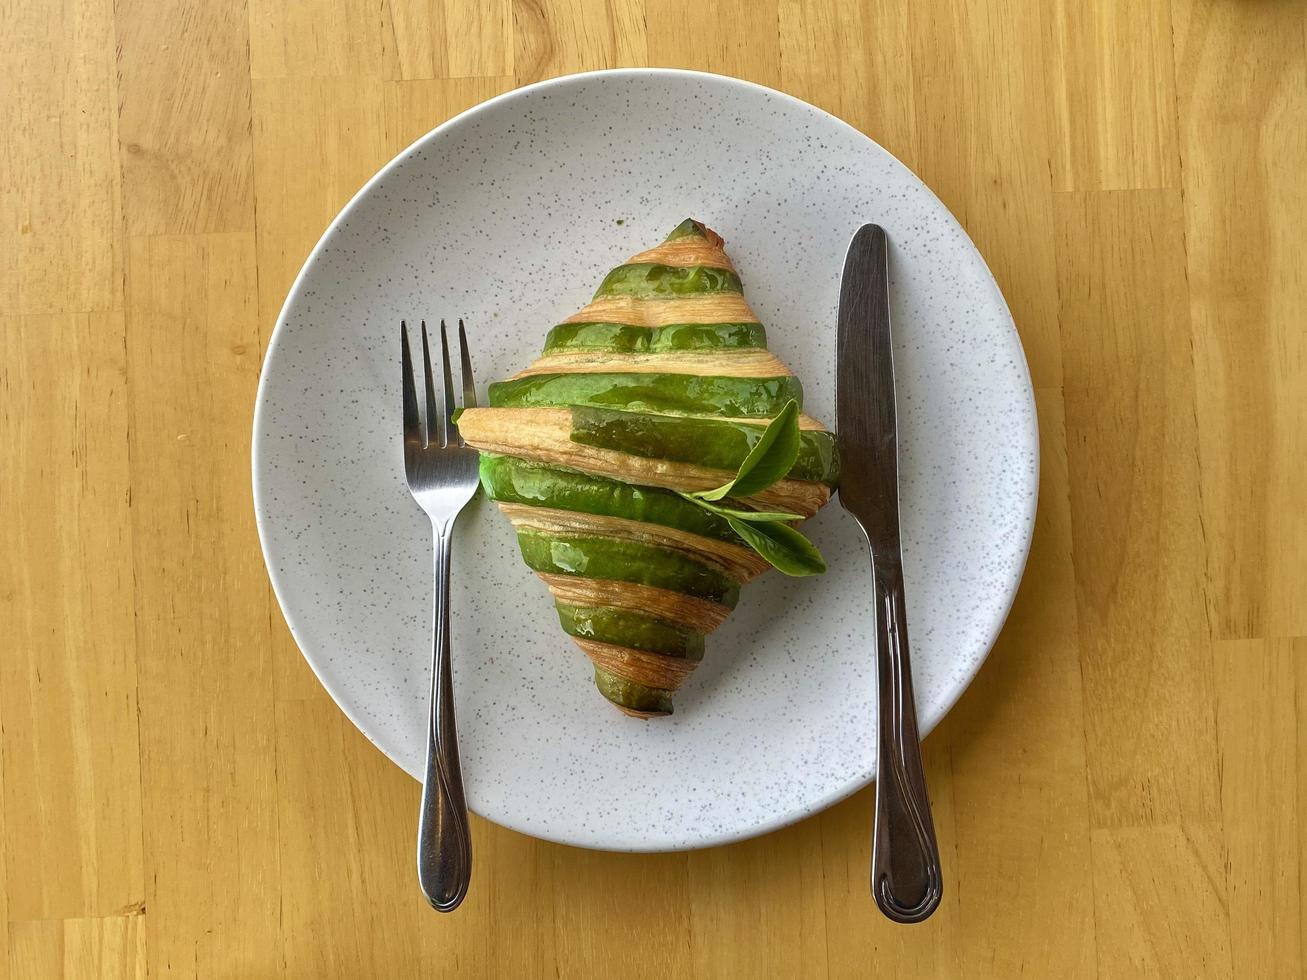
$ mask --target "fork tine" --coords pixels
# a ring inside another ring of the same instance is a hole
[[[420,446],[425,443],[422,421],[419,412],[415,388],[412,360],[406,322],[401,320],[402,399],[403,413],[403,432],[405,442],[416,441]]]
[[[453,420],[453,414],[456,407],[451,374],[446,325],[442,318],[441,325],[441,339],[445,413],[443,425],[443,431],[447,434],[452,432],[457,440],[457,430]]]
[[[476,407],[477,403],[468,343],[465,332],[464,321],[460,317],[459,322],[459,339],[461,351],[461,368],[463,388],[463,403],[465,408]]]
[[[425,445],[444,445],[445,438],[443,422],[436,410],[435,395],[426,325],[423,319],[421,327],[424,367],[425,393],[427,428],[427,441]]]

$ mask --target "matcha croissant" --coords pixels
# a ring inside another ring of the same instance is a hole
[[[489,408],[466,409],[457,422],[465,441],[481,450],[481,484],[516,528],[522,556],[552,592],[562,627],[591,659],[599,692],[627,714],[646,719],[672,713],[672,695],[703,657],[705,635],[720,626],[736,603],[740,586],[770,568],[769,560],[747,545],[725,517],[683,495],[728,484],[768,425],[791,400],[802,403],[801,383],[766,346],[765,330],[744,299],[741,283],[718,235],[695,220],[686,220],[662,242],[609,272],[589,305],[549,331],[542,356],[527,369],[489,388]],[[788,473],[754,495],[720,502],[737,510],[811,516],[827,502],[837,473],[833,438],[817,420],[799,415],[799,451]]]

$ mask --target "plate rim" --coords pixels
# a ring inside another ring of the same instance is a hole
[[[260,475],[268,450],[260,436],[265,409],[265,386],[270,383],[268,366],[284,337],[290,311],[299,302],[308,274],[337,231],[366,196],[419,149],[464,120],[531,92],[562,87],[595,77],[673,77],[706,80],[782,100],[820,116],[866,141],[913,176],[943,216],[953,224],[980,257],[988,287],[1006,317],[1022,372],[1030,426],[1027,436],[1031,463],[1029,503],[1024,518],[1027,531],[1020,556],[1006,589],[1005,608],[987,631],[983,651],[974,664],[958,674],[960,681],[934,713],[922,713],[920,735],[923,742],[969,689],[989,657],[1009,617],[1022,584],[1033,541],[1038,508],[1041,465],[1039,422],[1034,387],[1025,348],[1008,304],[985,257],[961,223],[925,180],[876,140],[839,117],[797,96],[748,80],[712,72],[668,67],[627,67],[571,73],[512,88],[461,111],[410,142],[364,182],[335,215],[306,256],[281,305],[261,361],[251,428],[250,459],[253,509],[263,563],[281,613],[300,654],[324,690],[355,728],[392,764],[416,779],[331,683],[302,644],[295,618],[287,607],[285,586],[268,547],[272,531],[265,516],[266,492]],[[622,853],[673,853],[714,847],[748,840],[788,827],[842,802],[875,781],[874,771],[853,774],[849,781],[802,808],[788,811],[740,830],[716,833],[684,844],[614,845],[572,839],[550,831],[519,826],[479,814],[484,819],[527,836],[565,846]]]

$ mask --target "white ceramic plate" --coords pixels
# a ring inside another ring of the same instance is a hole
[[[918,705],[924,731],[934,726],[972,679],[1000,629],[1019,582],[1032,531],[1037,489],[1036,420],[1026,362],[1007,308],[981,256],[936,196],[892,156],[842,121],[791,97],[735,79],[671,70],[621,70],[564,77],[508,93],[451,120],[412,145],[370,181],[332,223],[293,285],[267,352],[258,397],[252,450],[255,500],[265,558],[284,614],[307,660],[348,717],[398,765],[420,776],[425,735],[429,662],[429,530],[404,485],[400,454],[399,319],[466,317],[480,387],[522,368],[539,353],[547,328],[584,305],[605,272],[693,215],[722,234],[775,350],[807,387],[806,411],[833,423],[836,304],[844,251],[857,226],[875,220],[890,232],[901,438],[904,553]],[[830,564],[825,577],[795,580],[773,572],[745,588],[737,612],[709,639],[706,659],[678,694],[674,717],[644,724],[617,713],[594,691],[589,663],[560,629],[546,590],[520,560],[508,522],[480,497],[459,523],[454,562],[454,664],[463,766],[471,809],[500,824],[546,839],[608,850],[671,850],[719,844],[768,831],[824,808],[869,782],[874,776],[874,671],[868,561],[854,525],[835,502],[806,527]]]

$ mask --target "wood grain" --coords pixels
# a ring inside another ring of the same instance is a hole
[[[1099,976],[1107,977],[1147,976],[1164,977],[1190,976],[1211,978],[1232,977],[1225,882],[1221,873],[1225,858],[1219,826],[1214,824],[1162,825],[1094,830],[1093,858]]]
[[[1055,189],[1064,191],[1164,188],[1178,186],[1175,86],[1170,8],[1166,3],[1142,4],[1119,0],[1090,4],[1061,0],[1044,7],[1046,50],[1058,69],[1049,88],[1053,122],[1052,171]]]
[[[406,36],[434,27],[425,12],[413,12],[414,22],[379,16],[383,6],[370,0],[248,0],[250,74],[255,79],[292,78],[352,78],[393,77],[400,63],[398,50],[392,39],[399,30]],[[228,3],[230,9],[239,5]]]
[[[114,7],[118,52],[119,136],[123,177],[123,210],[129,235],[253,231],[254,223],[248,22],[242,7],[196,0],[119,0]],[[213,84],[214,79],[227,79],[227,84]]]
[[[513,9],[515,42],[514,71],[519,85],[567,73],[607,68],[643,66],[647,58],[647,42],[645,28],[645,3],[641,0],[514,0]]]
[[[1307,567],[1307,511],[1297,505],[1307,474],[1307,388],[1302,382],[1307,346],[1303,312],[1307,301],[1307,240],[1301,219],[1307,212],[1307,186],[1294,176],[1307,166],[1307,60],[1304,56],[1307,10],[1302,5],[1177,2],[1174,10],[1180,143],[1185,195],[1185,243],[1196,374],[1203,392],[1196,405],[1202,462],[1202,513],[1207,543],[1208,602],[1214,635],[1225,640],[1307,635],[1307,605],[1300,600]]]
[[[962,977],[1302,977],[1307,943],[1307,721],[1307,509],[1300,503],[1307,480],[1307,7],[1273,0],[1056,1],[1033,9],[989,0],[213,0],[55,0],[6,6],[0,41],[0,429],[0,638],[0,977]],[[878,917],[868,897],[870,793],[759,840],[687,855],[612,855],[545,844],[475,818],[472,894],[455,917],[431,914],[411,880],[417,787],[353,729],[302,663],[265,582],[248,496],[250,418],[260,358],[288,285],[333,214],[389,156],[454,113],[518,84],[576,70],[653,64],[722,72],[780,87],[850,120],[920,172],[978,242],[1017,318],[1035,382],[1041,430],[1041,506],[1025,584],[987,666],[925,748],[947,878],[944,905],[927,925],[903,930]]]
[[[53,919],[115,914],[144,900],[140,774],[136,718],[138,688],[131,595],[134,572],[131,556],[131,485],[127,453],[129,414],[122,313],[4,318],[0,389],[4,394],[3,437],[10,463],[0,475],[0,519],[6,529],[7,560],[0,564],[0,617],[5,622],[6,650],[0,661],[0,712],[4,733],[4,841],[8,914],[14,919]]]
[[[957,841],[954,876],[963,933],[958,943],[960,964],[981,960],[991,976],[1083,977],[1096,975],[1095,932],[1086,771],[1085,692],[1077,651],[1075,588],[1069,557],[1073,552],[1066,422],[1059,391],[1037,391],[1041,430],[1041,500],[1025,583],[990,660],[947,721],[953,736],[954,805]]]
[[[13,978],[36,977],[51,980],[73,980],[84,977],[94,977],[100,980],[144,980],[148,976],[143,946],[144,920],[140,915],[124,916],[20,921],[11,924],[12,938],[8,962],[10,973]]]
[[[920,145],[914,158],[916,171],[952,210],[984,254],[1020,328],[1034,384],[1040,388],[1062,384],[1057,316],[1058,297],[1054,259],[1046,69],[1038,18],[1012,16],[971,0],[937,0],[912,8],[910,16],[913,108]]]
[[[645,21],[650,65],[690,68],[732,75],[773,87],[779,84],[780,66],[779,9],[776,0],[654,0],[645,0]]]
[[[0,147],[0,314],[81,313],[121,309],[123,252],[113,8],[111,0],[54,0],[48,3],[6,4],[0,61],[0,130],[6,135]]]
[[[912,69],[912,21],[895,2],[846,3],[841,0],[781,0],[778,10],[780,41],[780,87],[785,91],[821,107],[867,133],[908,165],[916,167],[920,146],[914,100],[914,73]]]
[[[12,921],[9,913],[10,891],[17,891],[10,885],[7,870],[6,847],[0,845],[0,917],[0,966],[0,980],[6,980],[14,974],[10,960]],[[6,783],[3,765],[0,765],[0,841],[7,841],[6,807],[3,803]],[[3,733],[3,714],[0,710],[0,737]]]
[[[1167,190],[1058,195],[1058,257],[1073,541],[1094,543],[1075,563],[1077,615],[1085,693],[1091,814],[1095,827],[1207,822],[1216,817],[1218,796],[1211,657],[1204,594],[1202,520],[1198,511],[1199,469],[1194,413],[1195,385],[1184,293],[1179,195]],[[1097,245],[1091,252],[1083,247],[1087,234]]]
[[[446,69],[429,77],[453,78],[506,75],[512,71],[513,43],[511,28],[511,0],[480,0],[470,3],[459,0],[443,0],[446,53]]]
[[[1303,904],[1301,888],[1307,869],[1301,852],[1306,828],[1300,816],[1307,791],[1307,717],[1307,640],[1223,641],[1215,646],[1218,740],[1222,778],[1222,823],[1227,848],[1226,891],[1229,904],[1231,953],[1235,976],[1295,977],[1303,962]]]
[[[259,362],[254,236],[248,233],[133,238],[128,262],[127,369],[130,400],[134,590],[120,599],[135,609],[147,888],[146,952],[152,976],[258,975],[277,944],[279,911],[273,688],[269,636],[272,612],[259,563],[245,467],[235,464],[245,450]],[[154,395],[167,378],[171,396],[161,401]]]

